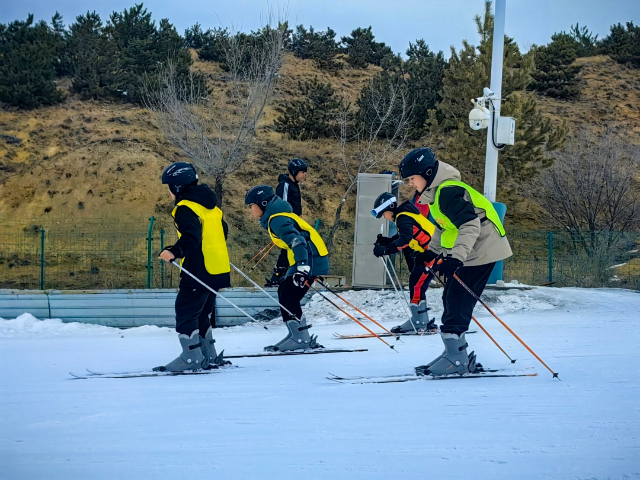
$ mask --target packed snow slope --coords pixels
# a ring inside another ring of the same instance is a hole
[[[336,384],[325,378],[329,372],[342,376],[403,374],[434,358],[443,350],[439,336],[409,337],[396,344],[398,354],[376,339],[338,340],[331,333],[360,333],[362,329],[316,295],[304,309],[323,345],[333,348],[368,348],[368,352],[233,360],[238,368],[204,376],[73,380],[67,372],[140,370],[167,363],[178,354],[178,341],[172,329],[145,327],[123,331],[104,327],[37,320],[26,314],[14,320],[0,320],[0,479],[210,478],[215,479],[427,479],[619,479],[640,477],[640,364],[638,360],[640,296],[637,292],[618,290],[536,288],[524,291],[488,291],[484,297],[493,309],[562,379],[557,380],[480,306],[475,309],[478,319],[518,363],[512,365],[481,331],[468,336],[468,343],[484,366],[520,372],[538,372],[538,377],[470,379],[358,385]],[[267,331],[255,324],[216,330],[217,346],[229,355],[257,352],[284,336],[285,326],[274,320]],[[404,305],[390,292],[363,291],[346,293],[346,297],[389,328],[406,319]],[[439,289],[428,293],[432,314],[440,318]]]

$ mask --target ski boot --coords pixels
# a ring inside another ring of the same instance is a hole
[[[444,352],[433,361],[426,365],[415,367],[415,371],[417,375],[421,375],[444,376],[452,374],[458,374],[462,375],[476,371],[476,357],[474,352],[467,354],[467,350],[468,345],[465,338],[465,334],[443,333],[442,331],[441,335],[445,348]]]
[[[317,336],[308,334],[312,325],[307,325],[305,316],[303,314],[299,322],[296,320],[290,320],[285,322],[289,332],[286,337],[275,345],[265,347],[264,350],[267,351],[281,352],[293,350],[305,349],[324,348],[323,346],[317,343]]]
[[[200,341],[199,331],[197,329],[192,332],[192,335],[180,334],[178,336],[182,349],[181,355],[165,366],[161,366],[153,368],[153,371],[184,371],[201,369],[204,358],[201,349],[202,345]]]
[[[419,333],[424,333],[428,331],[433,331],[434,327],[437,332],[437,326],[434,320],[429,321],[428,314],[429,309],[426,304],[426,300],[422,300],[419,304],[410,304],[411,314],[411,319],[399,326],[393,327],[391,330],[392,333],[415,333],[416,331]]]
[[[224,360],[223,355],[224,351],[217,355],[215,347],[215,340],[213,337],[213,328],[209,327],[204,337],[200,336],[201,347],[204,358],[202,364],[202,369],[214,369],[226,365],[231,365],[231,361]]]
[[[288,269],[287,267],[281,267],[275,266],[271,278],[266,279],[265,287],[279,286],[285,275]]]

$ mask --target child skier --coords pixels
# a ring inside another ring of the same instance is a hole
[[[281,174],[278,179],[278,183],[275,193],[280,198],[291,205],[292,212],[298,216],[302,216],[302,209],[300,183],[304,182],[306,178],[308,167],[305,161],[298,158],[294,158],[288,164],[288,174]],[[267,280],[266,286],[278,286],[284,277],[289,267],[286,249],[282,249],[279,256],[271,278]]]
[[[175,204],[172,214],[179,239],[175,245],[166,247],[158,257],[167,262],[180,258],[180,264],[215,291],[230,286],[230,266],[226,240],[228,229],[221,210],[217,206],[217,198],[213,191],[205,184],[198,185],[198,179],[194,166],[185,162],[176,162],[164,170],[161,183],[167,184]],[[165,366],[153,368],[156,371],[177,371],[213,368],[226,362],[216,352],[212,329],[215,325],[215,294],[188,275],[183,273],[181,277],[179,289],[175,304],[176,320],[176,329],[182,349],[181,355]]]
[[[289,267],[278,289],[278,302],[294,315],[289,314],[285,309],[281,308],[282,317],[289,331],[288,335],[275,345],[265,347],[265,351],[283,351],[323,347],[316,342],[316,337],[309,334],[311,325],[307,325],[300,302],[317,276],[326,275],[329,271],[328,253],[325,245],[318,233],[306,222],[292,212],[291,205],[275,195],[272,187],[260,185],[250,189],[245,196],[245,204],[250,207],[252,216],[260,221],[261,226],[268,232],[275,245],[286,250]]]
[[[395,221],[398,232],[394,237],[388,238],[379,234],[375,244],[373,252],[376,257],[380,257],[403,251],[408,247],[412,252],[411,272],[409,282],[411,302],[410,302],[411,318],[401,325],[391,329],[392,333],[400,333],[438,331],[434,321],[429,321],[427,310],[426,291],[433,276],[426,269],[426,253],[435,228],[433,224],[421,214],[411,201],[406,201],[399,205],[395,196],[390,193],[383,193],[375,200],[372,214],[377,218],[383,217],[389,221]]]
[[[476,360],[474,352],[467,354],[468,345],[465,338],[476,301],[453,276],[454,274],[478,296],[483,292],[496,261],[508,258],[512,253],[503,225],[494,207],[485,197],[470,186],[460,181],[460,172],[450,165],[438,160],[430,148],[417,148],[408,153],[399,165],[400,173],[419,194],[419,204],[429,204],[431,213],[437,224],[429,249],[426,253],[430,260],[436,260],[433,269],[445,282],[443,294],[443,310],[441,334],[445,349],[443,353],[427,365],[416,367],[416,374],[438,376],[456,373],[462,374],[476,370]]]

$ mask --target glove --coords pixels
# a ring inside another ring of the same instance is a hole
[[[295,270],[292,276],[292,281],[295,286],[300,288],[304,288],[307,284],[310,277],[310,273],[311,267],[305,263],[297,263],[295,269]]]
[[[381,234],[378,234],[377,237],[375,244],[377,245],[386,246],[390,245],[395,239],[396,238],[390,237],[385,237]]]
[[[377,258],[384,256],[388,254],[388,250],[387,246],[376,244],[374,247],[373,252],[374,256],[379,257]]]
[[[445,257],[441,256],[436,260],[433,269],[439,273],[445,283],[450,279],[463,264],[463,262],[458,259],[449,255]]]
[[[430,250],[426,250],[426,251],[419,253],[417,256],[418,261],[421,261],[425,263],[425,264],[429,264],[433,262],[438,256],[439,255]]]

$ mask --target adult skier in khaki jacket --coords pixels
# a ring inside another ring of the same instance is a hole
[[[461,177],[459,171],[450,165],[437,160],[430,148],[417,148],[408,153],[399,165],[400,173],[416,190],[419,196],[418,203],[429,204],[431,213],[437,224],[430,244],[429,255],[436,260],[433,269],[445,282],[443,294],[443,308],[441,334],[445,348],[444,353],[425,366],[416,367],[416,373],[435,376],[473,372],[476,368],[475,353],[467,354],[465,333],[468,329],[476,301],[453,276],[454,274],[478,296],[482,293],[496,262],[509,257],[512,253],[504,228],[494,207],[484,196],[468,185],[460,181]]]

